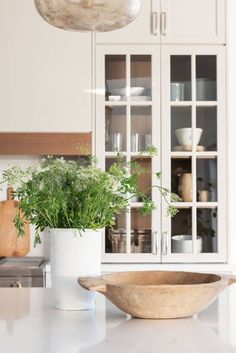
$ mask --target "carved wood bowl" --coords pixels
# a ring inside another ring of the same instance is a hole
[[[184,272],[168,271],[135,271],[133,272],[120,272],[107,274],[95,277],[86,277],[78,279],[79,284],[85,289],[99,292],[106,296],[112,303],[125,312],[135,317],[150,319],[168,319],[190,317],[206,308],[226,287],[233,283],[236,283],[236,276]]]

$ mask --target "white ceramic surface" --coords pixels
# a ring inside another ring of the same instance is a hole
[[[102,296],[99,293],[96,302],[96,311],[70,312],[55,310],[52,302],[51,289],[37,288],[25,288],[20,290],[12,288],[0,288],[0,301],[1,305],[0,316],[0,337],[2,353],[141,353],[186,353],[236,353],[236,337],[235,333],[236,321],[236,285],[232,285],[225,290],[216,301],[203,312],[192,318],[176,320],[146,320],[134,319],[122,312]],[[29,300],[30,304],[26,312],[25,302]]]
[[[179,129],[176,129],[175,132],[178,143],[182,146],[188,145],[192,145],[192,128],[183,128]],[[196,145],[198,145],[200,141],[203,131],[201,128],[197,128],[196,127],[195,132]]]
[[[172,251],[174,253],[192,253],[193,251],[193,247],[192,236],[190,235],[176,235],[171,237]],[[202,251],[202,237],[199,237],[198,235],[196,242],[197,253],[201,253]]]
[[[86,276],[101,273],[101,231],[95,232],[96,231],[87,230],[80,234],[77,230],[69,229],[50,229],[50,249],[51,269],[52,287],[54,295],[54,299],[56,308],[64,310],[84,310],[94,308],[95,293],[90,293],[79,286],[78,287],[77,280],[78,276]]]

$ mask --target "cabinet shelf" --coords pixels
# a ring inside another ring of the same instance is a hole
[[[125,106],[127,105],[127,101],[105,101],[105,105],[106,107],[119,106]]]
[[[137,101],[125,100],[123,101],[105,101],[105,105],[106,107],[119,106],[125,106],[129,105],[134,106],[152,106],[152,101]]]
[[[133,152],[121,151],[122,156],[127,157],[125,156],[130,156],[132,158],[136,157],[143,158],[150,158],[150,155],[144,152]],[[117,152],[110,151],[106,151],[108,152],[105,152],[105,157],[110,158],[116,158],[117,156]],[[139,154],[142,153],[142,155]]]
[[[202,106],[213,107],[218,105],[218,101],[197,101],[191,100],[193,101],[170,101],[170,106],[173,107],[190,107],[194,105],[198,106]]]
[[[211,151],[199,152],[184,152],[186,151],[181,152],[177,151],[179,152],[171,152],[171,157],[172,159],[185,158],[191,158],[192,156],[196,156],[196,157],[204,159],[204,158],[209,159],[214,159],[218,157],[218,152]]]
[[[198,208],[215,208],[219,206],[218,202],[179,202],[175,203],[171,203],[171,205],[179,209],[180,208],[190,208],[194,206],[196,206]]]
[[[107,151],[109,152],[105,152],[105,157],[108,158],[116,158],[117,156],[117,152],[113,151]],[[126,157],[127,156],[127,152],[123,151],[118,152],[122,154],[122,156]]]
[[[129,153],[131,157],[135,157],[146,158],[150,158],[150,155],[144,152],[140,152],[142,151],[138,152],[131,152]],[[141,157],[140,154],[140,153],[142,153]]]

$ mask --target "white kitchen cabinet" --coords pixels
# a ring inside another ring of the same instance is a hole
[[[137,19],[126,27],[122,29],[111,32],[96,34],[96,43],[156,43],[179,44],[183,43],[188,44],[203,44],[207,43],[211,44],[216,43],[222,44],[225,43],[225,32],[226,0],[143,0],[142,10]]]
[[[0,44],[1,48],[0,63],[0,132],[36,131],[41,132],[83,132],[92,131],[92,96],[91,87],[92,83],[91,56],[91,34],[70,32],[54,28],[45,22],[37,13],[33,1],[25,0],[0,0]]]
[[[226,191],[226,161],[225,46],[170,46],[158,45],[150,47],[144,46],[105,46],[98,45],[96,51],[96,88],[98,93],[96,97],[96,153],[101,162],[101,166],[106,169],[116,161],[116,148],[122,151],[126,161],[130,161],[151,142],[158,148],[159,154],[152,160],[146,157],[137,160],[148,172],[140,182],[140,189],[147,190],[153,179],[152,172],[162,171],[162,185],[181,197],[182,201],[174,204],[180,212],[172,219],[166,216],[166,204],[155,188],[150,195],[158,207],[150,217],[142,217],[138,212],[142,204],[137,200],[131,200],[128,211],[117,218],[114,229],[107,229],[104,235],[103,254],[103,262],[136,263],[223,263],[227,261]],[[186,142],[176,138],[178,129],[190,129],[190,139]],[[182,240],[183,236],[188,239],[184,246]],[[199,142],[197,135],[201,131]]]
[[[159,0],[143,0],[142,7],[140,13],[134,21],[124,28],[110,32],[100,33],[96,33],[96,42],[99,43],[158,43],[160,40],[160,4]]]
[[[225,43],[225,0],[161,0],[161,43],[188,43],[190,44],[197,43],[203,44],[204,43]]]

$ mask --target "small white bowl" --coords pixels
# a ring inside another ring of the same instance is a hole
[[[175,132],[178,143],[182,146],[188,145],[192,145],[192,128],[183,128],[179,129],[176,129]],[[202,135],[203,129],[199,128],[196,128],[195,131],[196,141],[196,145],[198,145],[200,141]]]
[[[145,87],[132,87],[131,86],[130,91],[131,96],[140,96],[144,95],[144,93],[146,89]]]
[[[144,95],[144,93],[146,89],[145,87],[132,87],[131,86],[130,91],[131,96],[140,96]],[[126,94],[126,87],[122,88],[115,88],[111,90],[113,96],[114,95],[118,95],[125,96]]]

